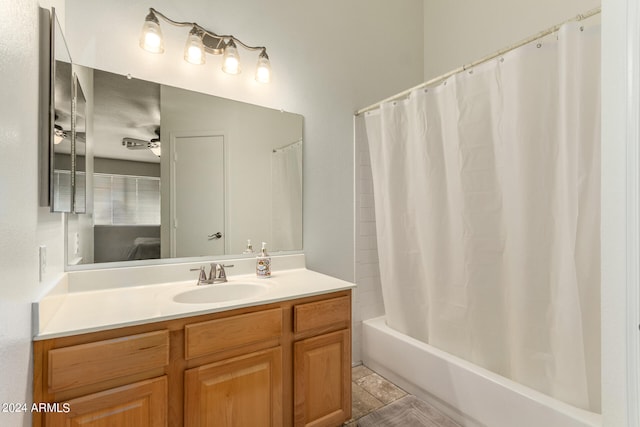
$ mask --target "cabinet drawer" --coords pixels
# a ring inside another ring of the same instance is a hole
[[[162,330],[141,334],[50,350],[48,354],[48,383],[50,392],[56,392],[112,379],[166,366],[169,362],[169,334],[168,330]]]
[[[143,381],[73,399],[67,402],[70,412],[45,412],[45,426],[50,427],[89,426],[124,426],[147,427],[166,427],[168,410],[168,385],[167,377],[163,376],[155,379]]]
[[[274,309],[239,315],[231,317],[198,323],[185,326],[185,359],[190,359],[232,348],[261,341],[280,337],[282,333],[282,308],[274,308]]]
[[[300,332],[328,326],[339,323],[350,321],[351,307],[350,298],[347,296],[298,305],[294,306],[294,332]]]

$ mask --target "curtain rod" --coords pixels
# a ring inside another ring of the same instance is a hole
[[[591,17],[601,12],[601,6],[583,13],[549,28],[506,48],[463,66],[455,69],[418,85],[359,110],[355,112],[354,116],[358,116],[366,112],[374,110],[379,108],[381,104],[407,97],[413,90],[421,89],[435,84],[445,80],[454,75],[473,67],[496,58],[508,52],[523,46],[534,41],[556,32],[565,24],[572,22],[580,21]]]
[[[282,151],[293,146],[297,144],[302,143],[302,139],[298,139],[298,140],[277,148],[275,148],[271,151],[274,153],[280,151]]]

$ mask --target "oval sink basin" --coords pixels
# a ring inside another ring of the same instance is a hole
[[[249,283],[225,283],[223,284],[202,285],[196,289],[183,292],[174,296],[173,301],[180,303],[187,303],[191,304],[206,303],[213,303],[226,302],[236,300],[240,300],[255,297],[267,291],[267,287],[265,285]]]

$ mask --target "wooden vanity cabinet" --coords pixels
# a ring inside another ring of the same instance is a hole
[[[351,290],[191,317],[34,342],[34,403],[49,403],[48,410],[32,414],[34,426],[153,427],[167,426],[266,427],[317,426],[338,427],[351,416]]]
[[[294,426],[299,427],[332,427],[340,425],[351,417],[351,300],[349,295],[297,305],[294,308],[294,321],[295,337],[299,338],[294,342]]]

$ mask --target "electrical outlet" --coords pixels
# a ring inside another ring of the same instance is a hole
[[[45,245],[41,245],[40,247],[39,245],[39,280],[42,281],[46,273],[47,261],[46,247]]]

